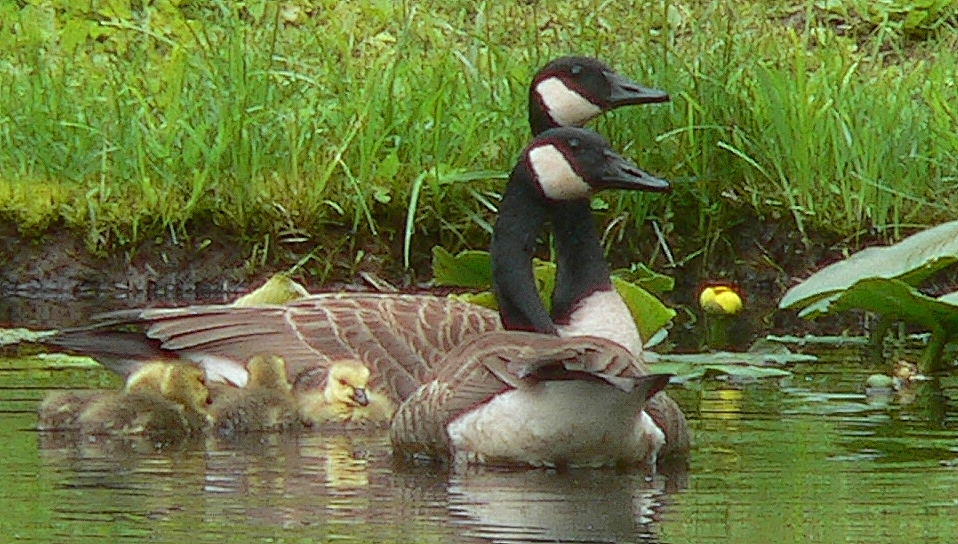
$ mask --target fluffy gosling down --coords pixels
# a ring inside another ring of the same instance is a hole
[[[132,376],[121,393],[105,393],[95,398],[82,410],[77,419],[80,430],[84,435],[135,436],[145,436],[158,445],[174,443],[202,433],[213,421],[207,409],[210,399],[204,372],[192,364],[163,362],[148,364]]]
[[[297,406],[291,392],[292,387],[288,379],[285,359],[274,355],[255,355],[245,364],[250,378],[246,386],[242,388],[224,385],[214,389],[214,399],[210,408],[215,420],[214,428],[219,435],[227,437],[256,432],[279,432],[289,430],[297,424]]]
[[[353,359],[336,360],[330,365],[322,390],[309,390],[299,393],[298,398],[299,416],[302,423],[309,427],[340,426],[352,427],[373,426],[385,426],[389,424],[396,407],[384,394],[369,390],[370,369],[360,361]]]

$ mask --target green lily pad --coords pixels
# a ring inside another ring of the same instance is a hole
[[[676,311],[666,306],[656,297],[638,285],[617,277],[613,276],[613,285],[624,300],[639,328],[641,339],[649,339],[660,330],[667,326],[676,315]]]
[[[670,292],[674,289],[675,282],[674,278],[657,272],[640,263],[634,263],[630,268],[617,269],[612,272],[612,276],[630,283],[635,284],[652,293],[659,294]]]
[[[877,313],[896,321],[903,321],[919,325],[928,330],[943,329],[947,331],[958,332],[958,306],[923,294],[909,284],[897,279],[871,278],[859,281],[830,301],[828,305],[817,307],[815,312],[806,316],[811,317],[854,309],[860,309]]]
[[[232,306],[243,307],[249,307],[265,305],[280,305],[309,296],[307,289],[291,278],[284,271],[272,275],[263,285],[233,301]]]
[[[433,284],[443,286],[456,286],[480,289],[487,289],[492,285],[491,257],[488,251],[471,250],[463,251],[456,255],[452,255],[449,251],[440,246],[434,246],[432,250],[433,258],[432,257]]]
[[[48,330],[36,331],[23,328],[5,329],[0,328],[0,346],[17,344],[23,342],[35,342],[45,337],[56,334],[57,330]]]
[[[958,261],[958,221],[952,221],[918,233],[890,246],[867,248],[844,260],[825,267],[788,291],[778,305],[782,309],[808,306],[827,297],[835,298],[838,293],[867,278],[895,278],[909,285],[916,285],[935,272]],[[819,313],[823,311],[821,306],[814,309],[812,313]],[[824,306],[830,305],[832,301],[825,301]]]

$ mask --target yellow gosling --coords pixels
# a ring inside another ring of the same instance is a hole
[[[86,408],[95,402],[119,395],[118,391],[90,390],[67,390],[51,392],[47,395],[38,408],[38,420],[37,429],[43,431],[67,431],[80,429],[79,416]],[[124,388],[125,392],[146,391],[160,392],[167,375],[173,363],[159,361],[144,364],[128,377]]]
[[[97,398],[105,394],[116,394],[112,392],[105,392],[101,390],[64,390],[49,392],[38,408],[38,415],[37,430],[44,431],[68,431],[79,430],[78,416],[86,407]]]
[[[159,446],[171,445],[192,436],[198,435],[213,422],[207,408],[209,401],[209,391],[206,385],[204,372],[194,365],[181,363],[162,363],[163,367],[153,367],[152,372],[158,373],[149,379],[139,380],[119,393],[106,393],[96,398],[85,407],[78,417],[81,433],[91,436],[103,435],[114,436],[144,436]],[[155,376],[161,376],[158,386]]]
[[[373,426],[385,426],[389,424],[396,407],[385,395],[368,389],[371,370],[360,361],[355,359],[336,360],[330,365],[322,391],[311,390],[298,394],[299,415],[301,422],[307,426],[343,426],[350,427]]]
[[[269,355],[258,355],[251,358],[246,365],[250,377],[246,386],[242,388],[223,386],[216,389],[213,404],[209,408],[215,420],[214,429],[222,436],[230,437],[253,432],[277,432],[290,429],[297,424],[297,407],[291,392],[292,387],[288,379],[285,360],[279,356]]]

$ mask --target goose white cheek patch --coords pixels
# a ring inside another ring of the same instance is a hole
[[[537,181],[546,197],[553,200],[569,200],[587,197],[592,189],[573,169],[566,159],[562,152],[553,145],[542,145],[529,152],[529,162]]]
[[[551,77],[540,82],[535,88],[552,120],[561,126],[580,126],[602,113],[602,109],[585,98],[577,92],[567,87],[559,78]]]

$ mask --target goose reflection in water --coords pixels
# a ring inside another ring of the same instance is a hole
[[[669,493],[686,485],[688,474],[684,466],[669,472],[660,472],[650,478],[646,473],[580,469],[561,472],[538,470],[519,472],[488,469],[472,471],[451,477],[448,490],[449,508],[457,523],[465,528],[467,535],[495,542],[647,542],[656,538],[655,523],[668,504]]]
[[[157,522],[179,531],[186,526],[206,537],[206,533],[253,541],[267,534],[309,538],[319,534],[361,540],[371,535],[386,541],[512,542],[527,541],[623,542],[655,540],[659,519],[672,491],[685,488],[687,472],[660,469],[652,478],[645,473],[590,469],[562,471],[535,469],[512,471],[474,466],[460,472],[447,470],[440,465],[411,466],[393,461],[386,434],[271,435],[267,433],[247,440],[210,440],[207,444],[180,450],[144,450],[117,448],[106,442],[42,446],[46,476],[53,481],[60,523],[81,524],[91,531],[106,519],[144,529]]]

